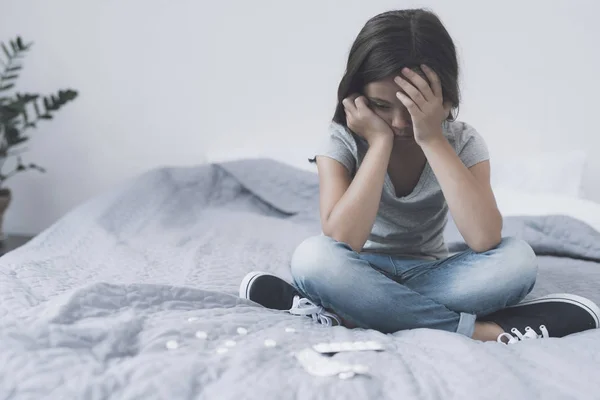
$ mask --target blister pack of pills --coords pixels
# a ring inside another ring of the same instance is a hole
[[[338,342],[320,343],[313,346],[313,349],[319,353],[324,354],[333,354],[341,352],[371,351],[382,351],[384,350],[383,346],[379,343],[374,341],[355,341],[353,342]]]
[[[296,358],[307,372],[313,376],[326,377],[336,376],[341,379],[349,379],[357,375],[369,375],[369,370],[368,366],[360,364],[352,364],[338,361],[323,355],[310,348],[306,348],[294,354]]]

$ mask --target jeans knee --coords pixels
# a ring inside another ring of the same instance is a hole
[[[504,238],[498,249],[502,251],[503,259],[503,267],[507,269],[515,280],[521,283],[529,291],[532,289],[537,277],[538,265],[536,254],[528,243],[521,239],[511,237]]]
[[[294,280],[302,282],[308,280],[319,279],[324,272],[337,264],[332,261],[336,241],[324,235],[320,235],[306,238],[295,250],[292,256],[291,263],[291,272]]]

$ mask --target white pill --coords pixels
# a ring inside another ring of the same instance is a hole
[[[244,327],[240,327],[238,328],[237,329],[237,333],[240,335],[246,335],[248,333],[247,329],[243,328]]]
[[[355,376],[355,373],[351,371],[347,371],[349,372],[342,372],[338,374],[338,377],[341,379],[349,379]]]
[[[340,344],[340,350],[343,351],[349,351],[354,350],[351,342],[343,342],[341,343]]]
[[[229,340],[225,342],[225,346],[228,347],[234,347],[236,344],[236,342],[232,340]]]
[[[329,345],[325,343],[319,343],[313,347],[317,352],[322,353],[326,353],[330,351],[331,350]]]
[[[198,318],[196,317],[189,317],[188,320],[188,322],[193,322],[198,320]]]
[[[323,351],[327,346],[327,344],[325,343],[319,343],[313,346],[313,347],[319,351]]]
[[[178,348],[179,346],[178,342],[175,340],[170,340],[166,342],[166,348],[170,350],[173,350]]]
[[[352,372],[355,370],[354,369],[353,365],[344,363],[335,362],[333,365],[336,369],[337,371],[342,372]]]
[[[285,331],[289,333],[294,333],[297,331],[294,328],[288,327],[284,329],[286,330]]]
[[[276,346],[276,342],[274,340],[270,339],[266,339],[264,342],[265,347],[274,347]]]
[[[220,347],[221,348],[217,348],[216,351],[219,354],[223,354],[228,352],[228,348]]]
[[[353,372],[359,374],[367,374],[369,370],[368,366],[359,364],[357,364],[353,366]]]
[[[197,331],[195,334],[196,338],[201,339],[206,339],[207,337],[207,333],[203,331]]]
[[[369,341],[367,342],[366,343],[366,347],[369,349],[376,350],[380,348],[381,347],[379,343],[374,341]]]

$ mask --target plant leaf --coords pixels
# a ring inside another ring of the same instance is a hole
[[[37,99],[40,96],[37,94],[29,94],[31,93],[20,94],[19,92],[18,97],[19,95],[23,102],[24,103],[28,103]]]
[[[6,69],[6,72],[14,72],[22,69],[22,66],[18,65],[14,66],[13,66]]]
[[[5,80],[9,80],[18,78],[18,75],[16,74],[12,74],[14,75],[9,75],[1,77]]]
[[[59,96],[61,100],[62,103],[65,103],[74,99],[78,96],[78,92],[70,89],[66,90],[64,90],[59,92]]]
[[[10,43],[12,49],[15,55],[18,53],[18,48],[16,42],[11,40]]]
[[[22,158],[23,157],[19,156],[17,158],[17,165],[16,170],[18,171],[22,171],[26,169],[26,167],[22,162]]]
[[[29,140],[29,137],[18,137],[20,138],[16,138],[11,142],[9,142],[9,143],[11,147],[14,146],[18,145]]]
[[[28,43],[24,43],[22,39],[22,37],[18,36],[17,39],[17,46],[18,44],[19,48],[21,51],[25,51],[29,49],[33,43],[32,42]]]
[[[0,87],[0,91],[5,91],[10,89],[16,85],[13,84],[10,84]]]
[[[6,106],[1,109],[2,115],[2,121],[3,125],[10,126],[13,122],[13,121],[19,114],[19,112],[12,107],[10,106]]]
[[[35,164],[31,163],[29,164],[29,168],[38,170],[40,172],[45,173],[46,171],[46,169]]]
[[[9,61],[10,60],[14,57],[10,54],[10,53],[8,49],[4,43],[2,41],[1,46]]]
[[[6,142],[8,143],[9,147],[14,146],[20,143],[24,142],[28,140],[28,137],[22,136],[20,134],[19,130],[11,126],[6,126],[5,133]]]
[[[19,100],[15,100],[17,101],[11,99],[12,101],[3,107],[3,111],[5,115],[9,115],[9,116],[13,114],[15,115],[21,113],[25,106],[25,103]]]
[[[51,115],[48,113],[42,115],[40,115],[39,118],[49,120],[53,119],[52,115]]]

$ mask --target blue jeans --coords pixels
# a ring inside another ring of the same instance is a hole
[[[361,328],[375,329],[384,333],[391,333],[406,329],[429,328],[455,332],[471,337],[474,332],[476,318],[518,303],[533,289],[537,274],[537,261],[534,252],[526,242],[513,238],[506,238],[494,249],[480,254],[467,250],[444,259],[432,261],[401,258],[368,252],[356,253],[348,245],[323,235],[308,238],[297,247],[291,260],[291,270],[296,288],[310,300],[337,314],[346,321]]]

